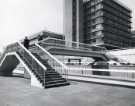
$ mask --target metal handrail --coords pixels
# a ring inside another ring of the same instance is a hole
[[[37,74],[39,78],[41,78],[40,74],[43,74],[44,76],[43,75],[44,79],[45,79],[45,75],[46,68],[33,54],[23,46],[20,42],[17,42],[8,46],[7,47],[5,51],[5,53],[7,53],[16,52],[20,57],[21,55],[22,60],[25,61],[28,66],[33,73]],[[44,81],[44,82],[39,82],[42,83],[44,86],[45,82],[45,80]]]
[[[35,45],[39,47],[40,49],[46,53],[52,58],[56,61],[61,65],[66,68],[68,67],[60,61],[55,57],[52,55],[47,51],[38,44],[36,43]]]
[[[46,50],[38,44],[35,44],[46,53],[49,55],[47,56],[49,56],[60,65],[62,65],[58,67],[54,67],[58,69],[56,70],[63,69],[61,70],[66,70],[66,73],[61,73],[64,74],[65,74],[68,79],[69,74],[70,75],[74,75],[85,76],[91,76],[95,77],[99,78],[98,77],[102,78],[106,77],[104,78],[109,78],[118,79],[118,78],[123,80],[123,79],[127,80],[131,79],[135,79],[135,72],[134,70],[130,70],[116,69],[95,69],[87,67],[78,67],[80,68],[76,67],[78,68],[74,67],[71,67],[67,65],[66,65],[59,60],[54,56],[52,55]],[[107,72],[113,74],[109,76],[99,75],[93,75],[92,72]],[[119,76],[115,76],[115,74],[113,73],[117,73],[118,75]]]
[[[77,47],[80,48],[81,48],[82,45],[82,49],[83,48],[91,50],[92,47],[98,48],[105,51],[106,49],[104,47],[100,47],[95,45],[91,45],[78,42],[71,41],[67,41],[59,39],[53,38],[47,38],[43,40],[38,43],[45,43],[50,40],[51,41],[55,41],[55,43],[58,41],[64,43],[63,45],[67,46],[68,47],[74,47],[72,46],[65,45],[67,44],[65,43],[76,44]],[[62,45],[62,44],[61,43],[61,45]],[[87,47],[86,48],[86,46],[87,46]]]
[[[35,57],[32,53],[28,50],[19,42],[18,43],[19,45],[32,57],[45,71],[46,69],[46,67],[36,58]]]
[[[68,67],[60,61],[46,50],[38,44],[36,43],[35,45],[41,50],[43,51],[46,57],[46,58],[50,64],[49,65],[53,67],[55,70],[56,71],[60,74],[63,75],[65,75],[66,80],[67,78],[67,73]],[[60,70],[60,71],[59,72],[59,70]]]

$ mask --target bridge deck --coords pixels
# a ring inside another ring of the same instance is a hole
[[[134,102],[135,96],[135,89],[126,88],[122,87],[111,86],[96,84],[87,83],[75,82],[71,82],[71,85],[69,86],[55,88],[47,89],[41,89],[33,87],[30,86],[29,81],[29,80],[21,78],[13,77],[0,77],[0,101],[0,105],[3,106],[135,106],[135,100]]]

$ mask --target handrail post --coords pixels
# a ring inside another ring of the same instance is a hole
[[[44,76],[44,87],[45,85],[45,71],[43,72]]]

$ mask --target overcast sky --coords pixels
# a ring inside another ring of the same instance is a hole
[[[55,32],[62,33],[63,33],[63,0],[0,0],[0,49],[1,51],[3,47],[8,44],[16,41],[24,37],[24,36],[28,36],[45,29],[48,30]],[[135,29],[135,8],[134,3],[135,5],[135,0],[118,0],[124,3],[126,5],[133,10],[133,25]]]

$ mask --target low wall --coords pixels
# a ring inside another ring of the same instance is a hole
[[[111,66],[110,64],[109,69],[117,69],[130,70],[135,70],[135,66]]]

